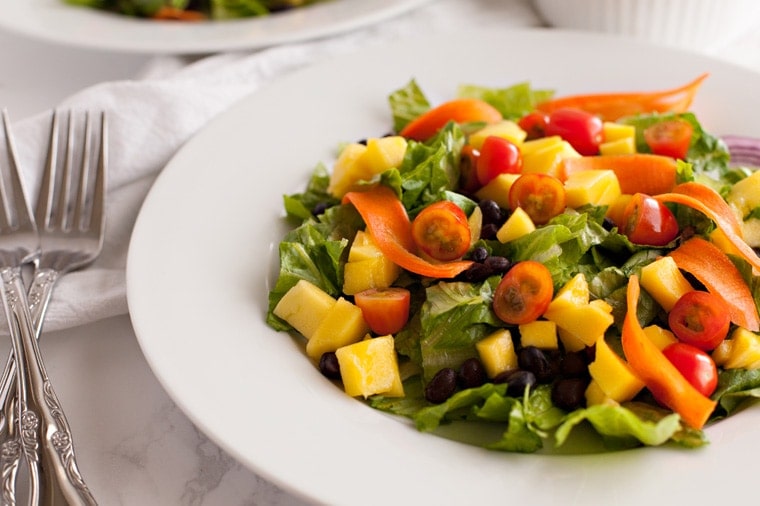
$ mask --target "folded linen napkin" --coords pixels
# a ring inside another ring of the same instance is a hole
[[[110,127],[107,232],[103,252],[91,267],[65,275],[59,280],[45,320],[45,330],[54,330],[80,325],[127,312],[125,272],[130,235],[142,202],[156,177],[178,149],[211,119],[243,97],[293,70],[320,60],[368,46],[396,40],[400,37],[446,30],[456,37],[456,31],[466,28],[538,26],[540,22],[527,0],[436,0],[394,19],[338,36],[255,51],[218,54],[191,61],[178,57],[157,57],[138,80],[103,83],[81,91],[59,104],[59,109],[105,110],[108,114]],[[49,126],[49,116],[44,114],[13,123],[17,152],[30,202],[34,202],[43,166]]]

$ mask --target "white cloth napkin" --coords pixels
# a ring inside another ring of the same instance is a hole
[[[213,117],[240,99],[293,70],[339,54],[413,35],[445,30],[454,38],[462,28],[483,27],[537,26],[541,23],[527,0],[435,0],[391,20],[338,36],[255,51],[218,54],[191,61],[180,57],[157,57],[139,80],[104,83],[84,90],[64,100],[58,107],[63,110],[103,110],[108,113],[110,128],[107,233],[103,252],[92,266],[66,275],[58,281],[45,321],[45,330],[54,330],[80,325],[127,312],[125,272],[130,235],[142,202],[156,177],[177,150]],[[27,192],[33,203],[42,170],[49,126],[49,115],[40,115],[12,124],[13,131]]]

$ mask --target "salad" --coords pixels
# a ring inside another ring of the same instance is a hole
[[[216,20],[262,16],[277,12],[320,2],[326,0],[62,0],[68,4],[89,7],[126,15],[146,18],[168,20],[196,21],[209,19]]]
[[[575,432],[591,427],[608,449],[674,444],[694,449],[707,443],[704,427],[736,412],[760,392],[760,173],[752,163],[733,164],[728,145],[703,127],[689,107],[706,74],[682,86],[662,91],[558,96],[522,82],[501,89],[462,84],[455,99],[432,105],[415,79],[389,94],[390,132],[344,144],[332,167],[318,163],[304,192],[284,196],[284,209],[294,228],[279,243],[280,274],[269,296],[267,322],[273,329],[301,334],[306,358],[351,396],[363,399],[373,408],[411,419],[419,430],[433,432],[453,422],[495,428],[496,437],[479,444],[498,451],[529,452],[565,445]],[[755,140],[736,139],[744,152],[752,152]]]

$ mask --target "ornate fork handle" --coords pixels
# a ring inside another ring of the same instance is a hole
[[[17,385],[16,411],[19,441],[29,468],[30,482],[39,484],[39,491],[33,487],[30,493],[30,504],[47,504],[92,505],[97,504],[80,474],[75,456],[70,428],[41,359],[37,342],[34,322],[40,326],[54,282],[57,278],[55,271],[41,270],[36,274],[31,292],[34,303],[34,321],[18,267],[0,269],[0,278],[3,284],[1,292],[6,312],[13,317],[14,324],[10,329],[16,361],[17,380],[23,378]],[[11,457],[13,445],[6,441],[2,447],[4,459],[6,447]]]

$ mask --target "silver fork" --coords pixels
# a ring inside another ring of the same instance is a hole
[[[26,200],[18,171],[17,160],[7,112],[3,109],[2,120],[5,133],[7,157],[0,169],[0,278],[3,284],[0,292],[13,342],[13,354],[20,358],[27,351],[21,343],[21,334],[34,334],[22,274],[22,267],[36,258],[39,247],[39,241],[34,220]],[[14,388],[15,371],[22,375],[22,367],[12,368],[10,373],[11,385],[4,389],[13,401],[4,411],[2,427],[4,439],[0,448],[3,485],[1,494],[2,504],[7,505],[15,504],[15,481],[22,452],[18,421],[18,415],[25,411],[28,393],[26,382],[18,382],[18,388]],[[35,468],[30,468],[30,482],[39,480]],[[37,496],[30,492],[30,501],[37,501]]]
[[[105,113],[100,116],[100,128],[93,130],[91,114],[86,115],[81,151],[76,150],[74,113],[69,113],[66,131],[59,135],[61,116],[57,112],[53,114],[46,168],[41,184],[35,213],[41,250],[35,261],[36,267],[29,293],[30,310],[39,336],[46,310],[56,282],[63,274],[87,266],[96,259],[102,248],[105,226],[105,202],[107,155],[107,124]],[[27,452],[26,441],[23,448],[28,459],[40,461],[41,471],[38,494],[43,504],[70,504],[94,505],[96,502],[77,467],[69,426],[46,375],[37,379],[46,392],[38,405],[43,424],[41,448],[34,452]],[[65,139],[65,145],[59,146],[60,135]],[[93,138],[100,138],[99,142],[93,142]]]

